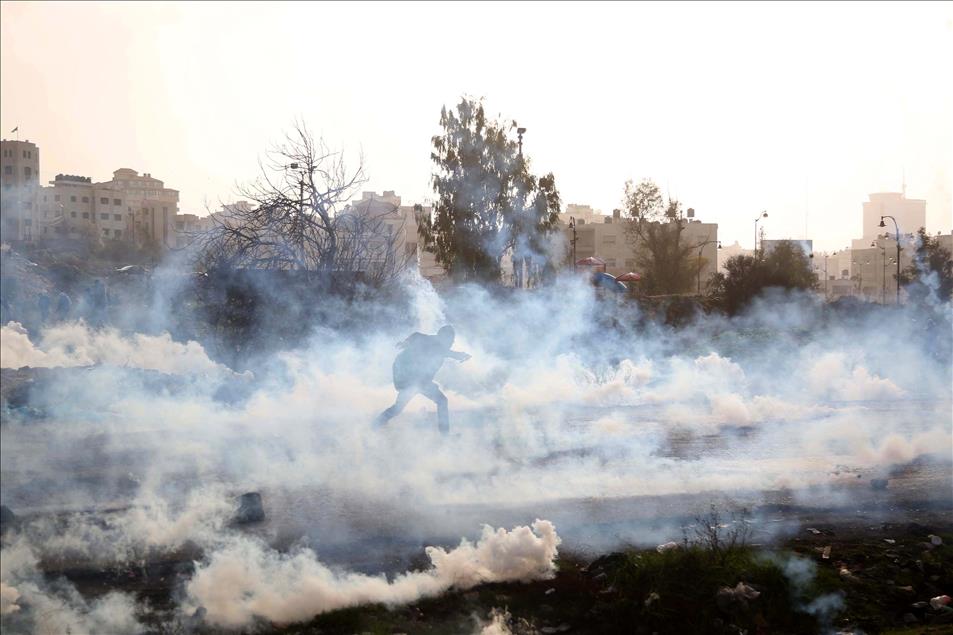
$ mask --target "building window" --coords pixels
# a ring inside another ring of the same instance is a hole
[[[115,229],[114,232],[114,236],[117,238],[121,237],[122,233],[122,231],[118,229]]]
[[[109,214],[103,213],[100,214],[100,219],[103,220],[108,220],[109,218]]]
[[[24,168],[24,178],[28,180],[32,177],[32,170],[30,167],[26,166]]]
[[[82,198],[82,202],[85,203],[89,203],[89,197],[85,196],[83,197]]]
[[[13,175],[13,166],[9,165],[8,165],[4,167],[4,173],[7,175]]]
[[[113,219],[116,221],[120,221],[122,220],[122,216],[119,214],[113,214]]]
[[[103,228],[102,231],[104,237],[108,237],[109,235],[109,229],[105,228]]]
[[[42,196],[42,201],[45,202],[47,201],[47,196],[45,195]]]
[[[616,242],[616,236],[612,235],[606,235],[608,236],[604,236],[602,242],[607,245],[610,244],[615,244]]]
[[[75,211],[71,211],[70,214],[72,218],[76,218],[77,216],[77,212]]]
[[[54,200],[55,202],[59,202],[60,200],[60,196],[61,195],[58,194],[54,195]]]
[[[24,221],[24,225],[28,227],[32,225],[32,219],[25,219]]]
[[[100,200],[100,204],[103,205],[108,205],[109,201],[109,199],[104,197],[101,197]]]
[[[75,195],[71,195],[70,197],[70,201],[72,202],[76,202],[77,200],[77,199]]]
[[[121,205],[121,199],[113,199],[113,204],[114,206],[118,206]]]
[[[636,263],[635,259],[626,259],[625,262],[625,267],[631,270],[635,268],[636,264]]]
[[[24,149],[24,151],[22,151],[23,158],[27,158],[27,153]]]
[[[83,212],[82,215],[83,218],[85,219],[89,219],[89,213],[87,212]]]

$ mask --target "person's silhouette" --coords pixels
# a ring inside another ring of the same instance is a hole
[[[437,405],[439,430],[445,434],[449,431],[448,400],[433,379],[446,357],[463,362],[470,358],[470,354],[450,350],[455,336],[454,329],[449,324],[440,329],[436,335],[426,335],[418,332],[411,335],[397,346],[403,349],[396,357],[393,366],[393,381],[398,393],[395,403],[377,417],[376,425],[381,427],[401,412],[412,398],[419,393],[431,400]]]

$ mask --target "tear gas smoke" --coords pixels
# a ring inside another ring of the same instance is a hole
[[[0,431],[4,503],[21,513],[127,506],[107,519],[79,512],[53,524],[41,514],[21,528],[19,538],[34,558],[131,559],[192,541],[206,554],[186,586],[186,607],[204,606],[214,623],[231,627],[257,618],[289,622],[360,602],[398,603],[490,580],[526,579],[550,574],[559,535],[576,546],[608,548],[624,540],[657,539],[632,528],[633,519],[662,514],[664,505],[647,497],[717,493],[726,498],[782,488],[815,502],[856,495],[855,474],[876,475],[918,457],[948,468],[951,439],[950,305],[929,308],[935,328],[925,329],[922,310],[907,306],[888,313],[879,307],[842,315],[804,296],[776,297],[735,318],[699,317],[688,327],[674,329],[642,318],[634,308],[600,298],[579,280],[562,279],[552,286],[510,296],[467,285],[439,295],[420,278],[407,279],[410,312],[402,316],[367,299],[322,308],[344,318],[333,326],[316,325],[307,340],[249,359],[253,371],[241,399],[223,401],[217,391],[233,374],[196,342],[71,324],[49,327],[34,339],[14,323],[2,327],[2,367],[109,365],[108,372],[55,378],[56,405],[45,420],[11,408]],[[381,432],[369,424],[395,397],[389,374],[398,343],[414,330],[432,332],[448,321],[457,328],[456,348],[474,355],[467,363],[446,362],[437,377],[450,400],[452,436],[439,438],[432,403],[417,398]],[[66,591],[52,592],[34,569],[7,568],[15,546],[5,539],[2,595],[5,619],[48,601],[77,620],[136,619],[123,595],[91,604]],[[430,548],[431,569],[392,578],[334,570],[386,537],[388,549],[412,551],[422,544],[451,544],[480,524],[522,526],[539,516],[551,520],[488,535],[450,550]],[[227,532],[230,494],[263,491],[270,519],[254,538]],[[163,390],[125,380],[137,368],[189,376],[188,390]],[[309,548],[286,549],[299,539]]]
[[[465,590],[485,582],[528,581],[552,578],[559,539],[552,524],[538,519],[529,527],[517,527],[510,531],[485,527],[479,540],[474,544],[464,540],[453,550],[429,546],[426,552],[432,564],[426,571],[404,573],[389,581],[385,577],[335,572],[320,562],[313,550],[303,549],[287,554],[276,553],[257,541],[239,536],[211,554],[207,563],[200,565],[185,588],[192,607],[205,607],[207,620],[216,625],[228,627],[244,626],[257,617],[278,623],[302,621],[324,612],[368,603],[403,604],[442,594],[451,588]]]

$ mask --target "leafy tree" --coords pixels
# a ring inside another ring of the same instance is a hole
[[[773,287],[805,290],[814,289],[818,284],[817,275],[813,272],[808,255],[794,243],[789,241],[780,241],[768,255],[762,258],[757,258],[750,256],[735,256],[729,259],[725,265],[726,273],[719,272],[713,275],[709,297],[713,304],[731,315],[737,314],[765,289]]]
[[[628,223],[626,229],[627,236],[635,248],[637,262],[643,275],[642,288],[649,294],[673,294],[685,292],[691,287],[696,273],[697,259],[692,256],[699,245],[687,241],[683,235],[686,225],[682,215],[682,207],[679,201],[671,199],[664,203],[658,186],[649,179],[643,179],[636,187],[630,179],[625,185],[624,206]]]
[[[516,123],[506,124],[487,118],[481,101],[463,98],[454,110],[441,109],[440,124],[444,132],[432,138],[434,170],[432,184],[437,197],[431,218],[422,218],[419,225],[422,242],[451,276],[459,280],[500,281],[502,257],[507,250],[513,250],[515,264],[524,263],[536,270],[545,267],[549,260],[547,242],[556,226],[560,203],[554,177],[551,173],[539,178],[530,173],[528,160],[520,154],[517,144],[509,135]]]
[[[919,228],[917,236],[917,246],[912,264],[902,271],[900,277],[900,284],[906,288],[910,297],[916,301],[931,299],[948,302],[953,296],[953,262],[950,251],[942,247],[938,237],[932,237],[927,234],[925,228]]]

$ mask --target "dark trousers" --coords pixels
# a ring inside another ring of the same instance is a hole
[[[382,426],[400,413],[414,396],[419,393],[437,404],[438,426],[441,433],[446,434],[449,430],[449,421],[448,400],[434,381],[427,384],[409,386],[399,390],[395,403],[387,409],[377,418],[376,425]]]

